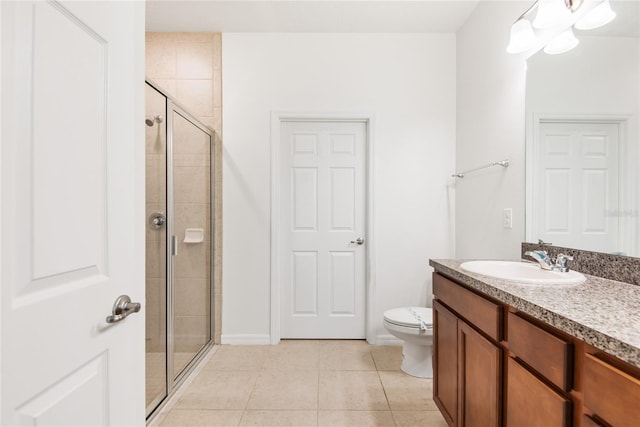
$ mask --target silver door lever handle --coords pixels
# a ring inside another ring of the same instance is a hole
[[[355,244],[362,245],[364,243],[364,239],[360,237],[355,240],[350,241],[351,244]]]
[[[131,302],[130,296],[122,295],[117,298],[115,302],[112,310],[112,314],[106,318],[106,323],[115,323],[120,321],[127,317],[130,314],[139,312],[141,308],[141,304]]]

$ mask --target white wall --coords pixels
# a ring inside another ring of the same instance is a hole
[[[452,258],[452,200],[448,197],[447,184],[454,167],[456,46],[454,34],[270,34],[224,33],[223,37],[224,179],[223,342],[269,342],[270,306],[270,117],[272,111],[312,113],[368,113],[374,115],[374,228],[376,252],[374,262],[376,336],[384,339],[387,333],[382,326],[382,313],[391,307],[430,304],[431,278],[428,258]]]
[[[497,166],[465,176],[455,182],[456,228],[456,258],[493,258],[516,259],[520,258],[520,243],[524,240],[525,196],[525,62],[524,57],[505,53],[511,24],[528,6],[520,2],[481,2],[457,34],[457,116],[456,169],[461,171],[503,159],[509,159],[511,163],[507,170]],[[502,213],[505,208],[513,208],[513,229],[505,229],[502,225]]]

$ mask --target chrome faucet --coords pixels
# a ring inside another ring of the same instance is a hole
[[[537,261],[541,268],[545,270],[550,270],[560,272],[568,272],[567,261],[573,261],[575,257],[568,255],[560,253],[554,261],[551,257],[550,258],[547,251],[536,250],[534,251],[527,251],[524,255],[532,258]]]
[[[548,251],[537,250],[533,251],[527,251],[524,255],[532,258],[537,261],[542,269],[547,270],[552,270],[553,264],[552,260],[548,255]]]

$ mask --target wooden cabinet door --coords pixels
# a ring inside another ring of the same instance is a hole
[[[459,386],[458,426],[472,427],[477,426],[482,427],[501,426],[501,396],[502,370],[501,366],[502,350],[477,332],[463,321],[458,321],[458,364]]]
[[[552,426],[563,427],[571,425],[571,401],[557,393],[536,377],[519,363],[513,359],[509,357],[507,367],[506,427],[512,427],[526,426],[531,427],[547,427]]]
[[[434,321],[434,399],[436,403],[449,425],[457,426],[458,398],[457,351],[458,351],[457,328],[458,319],[455,315],[436,300],[433,305]]]

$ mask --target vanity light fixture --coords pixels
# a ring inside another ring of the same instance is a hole
[[[572,27],[582,30],[597,28],[610,22],[617,16],[611,9],[609,0],[537,0],[532,6],[519,17],[511,27],[510,41],[507,49],[508,53],[516,54],[544,48],[544,52],[550,54],[558,54],[566,52],[578,45],[579,41],[573,33]],[[536,9],[535,18],[531,19],[532,11]]]
[[[616,16],[616,13],[611,8],[609,0],[604,0],[604,1],[575,23],[575,29],[588,30],[598,28],[607,24],[613,20]]]

